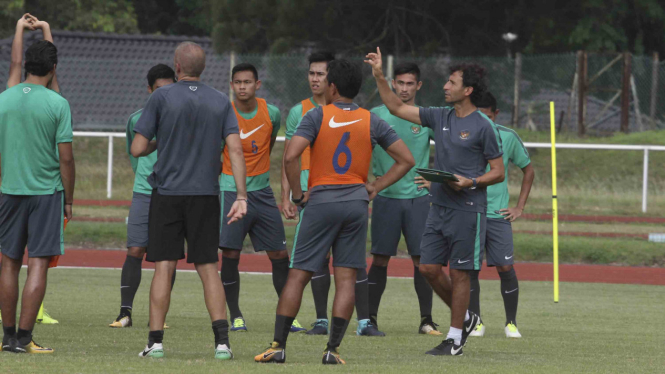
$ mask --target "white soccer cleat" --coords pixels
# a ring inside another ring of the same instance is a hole
[[[164,353],[163,346],[161,343],[155,343],[151,346],[146,345],[146,347],[143,351],[139,353],[139,357],[144,358],[150,357],[153,358],[162,358],[164,357]]]
[[[483,337],[485,333],[485,327],[483,323],[481,323],[476,326],[476,328],[468,335],[470,336],[479,337]]]
[[[505,333],[507,338],[520,338],[522,337],[515,324],[511,322],[505,326]]]

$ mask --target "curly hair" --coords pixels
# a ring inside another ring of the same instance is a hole
[[[476,106],[488,88],[486,73],[486,71],[484,67],[476,63],[463,63],[454,65],[449,68],[449,73],[452,74],[458,71],[462,73],[463,87],[472,87],[473,90],[470,96],[471,102]]]

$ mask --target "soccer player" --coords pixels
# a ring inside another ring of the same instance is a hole
[[[53,42],[50,26],[47,22],[38,20],[36,17],[26,12],[18,21],[12,45],[11,60],[9,76],[7,84],[7,89],[21,83],[21,78],[23,55],[23,34],[25,29],[32,30],[42,29],[44,40]],[[59,322],[49,315],[42,304],[38,310],[36,322],[39,324],[58,324]],[[59,88],[55,74],[53,80],[47,88],[59,93]]]
[[[291,270],[277,307],[274,340],[268,349],[254,358],[258,362],[286,362],[285,347],[291,324],[299,310],[304,289],[314,273],[320,269],[331,247],[336,286],[329,340],[322,358],[322,364],[344,364],[337,351],[353,312],[355,295],[356,269],[366,268],[365,247],[368,219],[368,203],[380,191],[400,179],[415,163],[407,147],[384,120],[352,103],[362,85],[362,75],[359,67],[345,60],[333,60],[328,65],[328,73],[324,85],[327,105],[310,110],[302,120],[290,142],[284,161],[289,182],[293,190],[293,203],[307,206],[301,211],[291,259]],[[367,185],[372,148],[377,143],[395,159],[395,165],[381,178]],[[307,147],[311,146],[311,166],[307,192],[303,192],[299,184],[300,174],[298,159]]]
[[[247,331],[247,327],[239,306],[240,280],[238,267],[244,239],[249,233],[255,252],[265,251],[272,264],[272,280],[278,298],[286,281],[289,270],[289,261],[283,224],[270,184],[270,155],[280,127],[281,116],[278,108],[255,96],[261,85],[256,68],[247,62],[233,66],[230,84],[235,98],[233,105],[239,126],[247,173],[246,179],[248,208],[247,215],[239,224],[227,225],[229,218],[225,217],[231,209],[237,193],[228,148],[224,148],[222,173],[220,178],[222,219],[222,224],[219,236],[219,246],[222,252],[221,278],[224,288],[232,322],[231,331]],[[294,320],[290,332],[307,331]]]
[[[148,219],[152,188],[148,182],[148,177],[153,171],[154,165],[157,159],[157,151],[145,157],[136,158],[131,155],[131,145],[134,138],[134,127],[141,115],[143,108],[130,115],[126,128],[126,144],[132,168],[135,174],[132,201],[129,214],[127,229],[127,255],[122,268],[120,292],[121,296],[120,312],[117,318],[109,326],[113,328],[132,327],[132,314],[133,300],[141,282],[142,274],[142,263],[148,244]],[[175,73],[173,69],[163,64],[159,64],[152,67],[147,74],[148,85],[147,90],[150,95],[157,89],[175,82]],[[176,274],[174,269],[171,286],[175,280]],[[164,325],[165,329],[169,327]]]
[[[72,128],[70,107],[66,99],[48,87],[57,88],[54,79],[57,63],[57,49],[51,41],[43,40],[34,43],[27,49],[25,57],[26,81],[20,84],[20,61],[17,66],[17,54],[23,53],[21,49],[13,49],[13,60],[8,89],[0,95],[0,152],[2,180],[0,202],[0,245],[2,253],[2,271],[0,277],[0,301],[2,305],[2,321],[4,334],[1,350],[18,353],[52,353],[54,349],[43,347],[33,341],[32,332],[46,289],[47,274],[51,257],[64,254],[63,229],[65,219],[71,220],[74,189],[75,169],[72,147]],[[17,333],[16,314],[19,292],[18,281],[26,246],[30,248],[28,255],[28,274],[23,291],[20,316]],[[47,36],[47,24],[33,21],[32,28],[41,27]],[[30,28],[25,21],[19,21],[17,29]]]
[[[314,52],[308,56],[309,65],[308,80],[312,96],[302,101],[291,108],[286,120],[286,126],[284,150],[284,156],[291,138],[301,120],[310,109],[325,105],[324,91],[325,87],[323,83],[326,79],[328,62],[335,60],[334,54],[327,52]],[[328,257],[325,264],[312,276],[311,286],[317,317],[307,335],[327,335],[329,322],[327,314],[328,298],[331,282]],[[282,163],[282,212],[287,220],[292,220],[296,218],[297,210],[295,206],[291,201],[291,187],[287,178],[284,163]],[[310,147],[307,147],[301,157],[301,172],[300,183],[302,191],[307,191],[307,186],[310,170]]]
[[[505,180],[487,188],[487,230],[485,246],[488,266],[496,268],[501,281],[500,291],[503,298],[506,317],[504,332],[508,338],[522,338],[517,328],[516,318],[519,294],[518,280],[513,266],[514,262],[514,249],[511,223],[521,216],[526,204],[534,179],[535,173],[530,161],[529,154],[516,132],[503,126],[495,125],[495,131],[501,139],[503,150],[503,162],[505,170]],[[508,175],[508,166],[510,162],[522,170],[523,174],[519,199],[515,208],[509,208]],[[476,105],[490,120],[494,121],[499,112],[495,98],[490,92],[486,92]],[[470,273],[471,279],[471,293],[469,309],[480,316],[480,287],[477,270]],[[483,336],[485,332],[485,327],[482,321],[470,335],[475,336]]]
[[[157,160],[148,181],[153,188],[149,213],[149,241],[145,260],[156,263],[150,291],[150,330],[147,345],[139,357],[163,357],[163,328],[170,301],[172,275],[179,259],[185,258],[184,245],[187,240],[187,263],[193,263],[203,285],[205,303],[212,322],[216,359],[229,360],[234,357],[229,343],[224,289],[217,271],[219,232],[220,228],[219,179],[222,141],[226,141],[237,190],[237,198],[228,214],[230,224],[242,219],[248,209],[245,181],[245,165],[236,116],[226,95],[200,82],[200,76],[205,67],[205,51],[194,42],[183,42],[175,49],[174,64],[178,82],[158,89],[151,95],[134,129],[136,134],[131,147],[133,157],[144,157],[157,150]]]
[[[368,274],[369,284],[369,312],[371,323],[377,326],[377,317],[379,306],[387,281],[387,268],[391,257],[396,255],[401,233],[404,234],[408,250],[414,265],[414,285],[420,308],[420,325],[418,330],[419,334],[441,335],[432,319],[432,301],[433,293],[429,284],[419,271],[420,255],[420,244],[430,205],[429,191],[415,183],[416,173],[412,168],[402,179],[380,192],[373,202],[371,231],[373,260]],[[429,164],[431,130],[392,115],[384,104],[371,110],[390,125],[408,146],[416,161],[416,167],[427,168]],[[392,84],[400,100],[406,105],[415,106],[416,93],[422,86],[419,67],[414,63],[405,63],[395,66]],[[395,162],[382,148],[375,148],[373,154],[373,173],[378,178],[384,175]]]
[[[451,324],[446,340],[426,354],[455,356],[460,355],[470,332],[475,329],[480,320],[476,314],[468,311],[470,291],[470,271],[479,270],[481,265],[480,249],[484,247],[487,199],[486,187],[504,180],[504,171],[501,148],[493,129],[493,123],[477,109],[473,102],[486,91],[485,70],[477,64],[463,64],[450,67],[449,79],[444,86],[445,98],[453,107],[437,108],[420,108],[404,104],[392,91],[383,74],[380,50],[376,52],[368,54],[366,62],[372,66],[381,98],[392,114],[407,121],[431,128],[435,131],[435,168],[455,173],[457,182],[432,183],[432,202],[421,242],[421,259],[419,268],[436,293],[451,308]],[[450,263],[450,279],[442,268]],[[485,172],[489,162],[490,170]]]

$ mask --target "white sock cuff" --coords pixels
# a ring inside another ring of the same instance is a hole
[[[464,322],[468,321],[470,318],[469,312],[467,309],[465,317]]]

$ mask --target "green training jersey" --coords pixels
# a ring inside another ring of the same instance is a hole
[[[269,171],[262,174],[246,178],[246,184],[247,192],[260,190],[270,186]],[[273,127],[272,132],[272,137],[276,137],[281,125],[281,114],[279,109],[275,106],[271,104],[267,104],[270,119]],[[236,184],[233,176],[221,173],[220,178],[220,191],[236,191]],[[258,113],[258,104],[254,111],[250,113],[245,113],[238,110],[236,112],[245,119],[250,120]],[[224,142],[222,143],[222,150],[224,146]]]
[[[496,212],[509,207],[508,176],[508,167],[511,162],[521,169],[530,164],[530,159],[529,154],[522,141],[515,131],[506,127],[497,124],[494,128],[497,139],[501,138],[503,149],[503,160],[505,171],[505,178],[503,182],[493,185],[487,187],[487,198],[488,202],[487,213],[487,218],[505,218]],[[488,164],[487,171],[491,170]]]
[[[72,143],[73,135],[70,106],[67,100],[59,94],[43,86],[29,83],[21,83],[4,91],[0,96],[0,149],[2,185],[0,191],[5,194],[18,195],[47,195],[64,190],[60,172],[58,143]]]
[[[418,185],[415,184],[415,178],[418,174],[415,172],[415,168],[428,168],[430,155],[430,139],[433,135],[430,129],[407,121],[392,115],[385,105],[381,105],[370,110],[387,122],[405,143],[413,155],[416,163],[415,167],[411,169],[408,173],[397,182],[380,192],[379,195],[390,198],[401,199],[410,199],[425,196],[430,192],[426,189],[418,189]],[[377,178],[383,175],[394,165],[394,160],[389,156],[387,152],[380,147],[375,147],[372,156],[373,173]]]
[[[285,137],[290,140],[294,134],[301,120],[304,115],[302,112],[303,108],[302,102],[300,102],[290,109],[286,122],[286,126]],[[308,187],[309,170],[302,170],[300,177],[301,187],[302,191],[307,191]],[[319,106],[314,100],[313,97],[308,98],[315,108]]]
[[[131,155],[131,146],[135,134],[133,130],[141,115],[143,109],[141,109],[130,116],[126,127],[126,146],[135,176],[133,191],[139,193],[151,195],[152,191],[152,186],[147,182],[148,177],[152,174],[154,166],[157,160],[157,150],[148,155],[143,157],[136,158]]]

